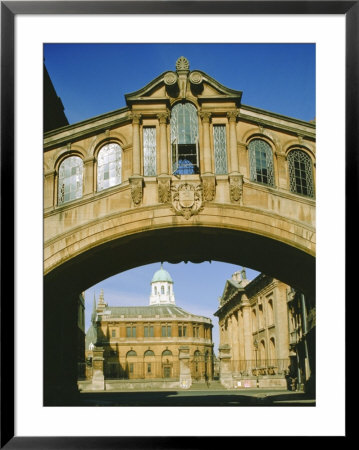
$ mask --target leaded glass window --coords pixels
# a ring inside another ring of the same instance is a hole
[[[303,151],[297,149],[289,152],[288,157],[289,170],[290,184],[290,188],[291,192],[293,192],[311,197],[314,197],[313,175],[312,168],[311,158]]]
[[[263,140],[259,139],[255,139],[250,142],[249,147],[250,171],[250,177],[251,181],[255,181],[272,186],[274,186],[274,182],[273,159],[272,150],[269,144]]]
[[[102,147],[98,154],[97,186],[98,191],[117,185],[121,183],[122,154],[122,148],[116,143],[109,143]]]
[[[171,127],[172,161],[173,174],[190,174],[199,173],[198,142],[198,118],[197,111],[194,105],[188,102],[186,103],[179,103],[174,106],[172,110],[170,123]]]
[[[156,127],[144,127],[143,130],[143,141],[144,163],[144,176],[156,176]]]
[[[226,125],[214,125],[213,128],[214,150],[215,170],[215,174],[226,174],[228,170],[227,169],[227,159],[226,136]]]
[[[60,165],[59,170],[58,197],[58,204],[62,204],[82,197],[83,181],[83,163],[81,158],[77,156],[70,156],[63,161]]]

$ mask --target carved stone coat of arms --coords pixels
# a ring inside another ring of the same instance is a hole
[[[203,208],[203,204],[202,185],[195,185],[188,183],[183,183],[178,185],[171,188],[172,196],[172,209],[176,215],[181,215],[187,220],[193,215],[198,214]]]

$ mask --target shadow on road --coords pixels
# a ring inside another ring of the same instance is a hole
[[[315,399],[304,393],[299,392],[287,393],[263,393],[257,391],[242,393],[230,391],[220,392],[211,392],[201,393],[190,391],[158,391],[156,392],[121,392],[81,393],[78,402],[76,406],[182,406],[315,406]]]

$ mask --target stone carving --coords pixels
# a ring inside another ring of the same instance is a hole
[[[204,176],[202,177],[203,191],[203,196],[205,201],[211,201],[214,199],[215,195],[216,188],[215,187],[215,177],[213,176]]]
[[[178,79],[177,73],[170,71],[164,75],[164,81],[166,85],[171,86],[176,84]]]
[[[141,114],[133,113],[131,113],[130,116],[131,119],[133,124],[139,125],[141,120]]]
[[[170,202],[171,198],[171,183],[170,178],[163,179],[159,178],[158,179],[158,198],[160,203],[166,203]]]
[[[228,118],[229,122],[236,122],[239,114],[238,111],[234,110],[236,111],[230,111],[226,113],[228,114],[226,114]]]
[[[196,84],[197,85],[202,83],[203,79],[203,77],[201,73],[197,71],[192,71],[189,76],[189,79],[192,84]]]
[[[142,202],[143,192],[143,181],[142,177],[131,177],[130,179],[131,191],[131,195],[133,202],[136,206],[138,205]]]
[[[195,186],[191,184],[187,183],[183,183],[176,186],[171,187],[172,197],[172,209],[176,215],[182,215],[187,220],[193,215],[197,215],[203,209],[202,200],[202,185]]]
[[[181,56],[181,58],[180,56],[176,62],[176,69],[177,71],[186,70],[188,71],[189,69],[189,62],[185,57]]]
[[[157,118],[158,118],[160,124],[167,124],[169,117],[169,112],[165,112],[157,114]]]
[[[243,188],[243,175],[233,175],[235,176],[230,176],[230,197],[231,201],[237,203],[241,200],[242,196]]]
[[[209,112],[200,112],[200,116],[202,120],[203,123],[210,123],[211,118],[212,114]]]

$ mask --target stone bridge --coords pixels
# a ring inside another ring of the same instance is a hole
[[[315,124],[287,117],[241,104],[242,92],[227,88],[202,71],[190,71],[188,61],[182,57],[177,60],[175,71],[165,72],[143,88],[126,96],[127,107],[46,133],[44,137],[44,256],[45,358],[53,362],[44,364],[47,378],[62,384],[51,364],[63,373],[51,355],[55,348],[69,348],[69,339],[55,345],[54,329],[57,317],[70,317],[70,313],[62,313],[72,309],[70,299],[100,281],[119,272],[156,261],[181,262],[214,260],[244,265],[273,276],[314,297],[315,288]],[[61,324],[70,336],[72,326]]]

